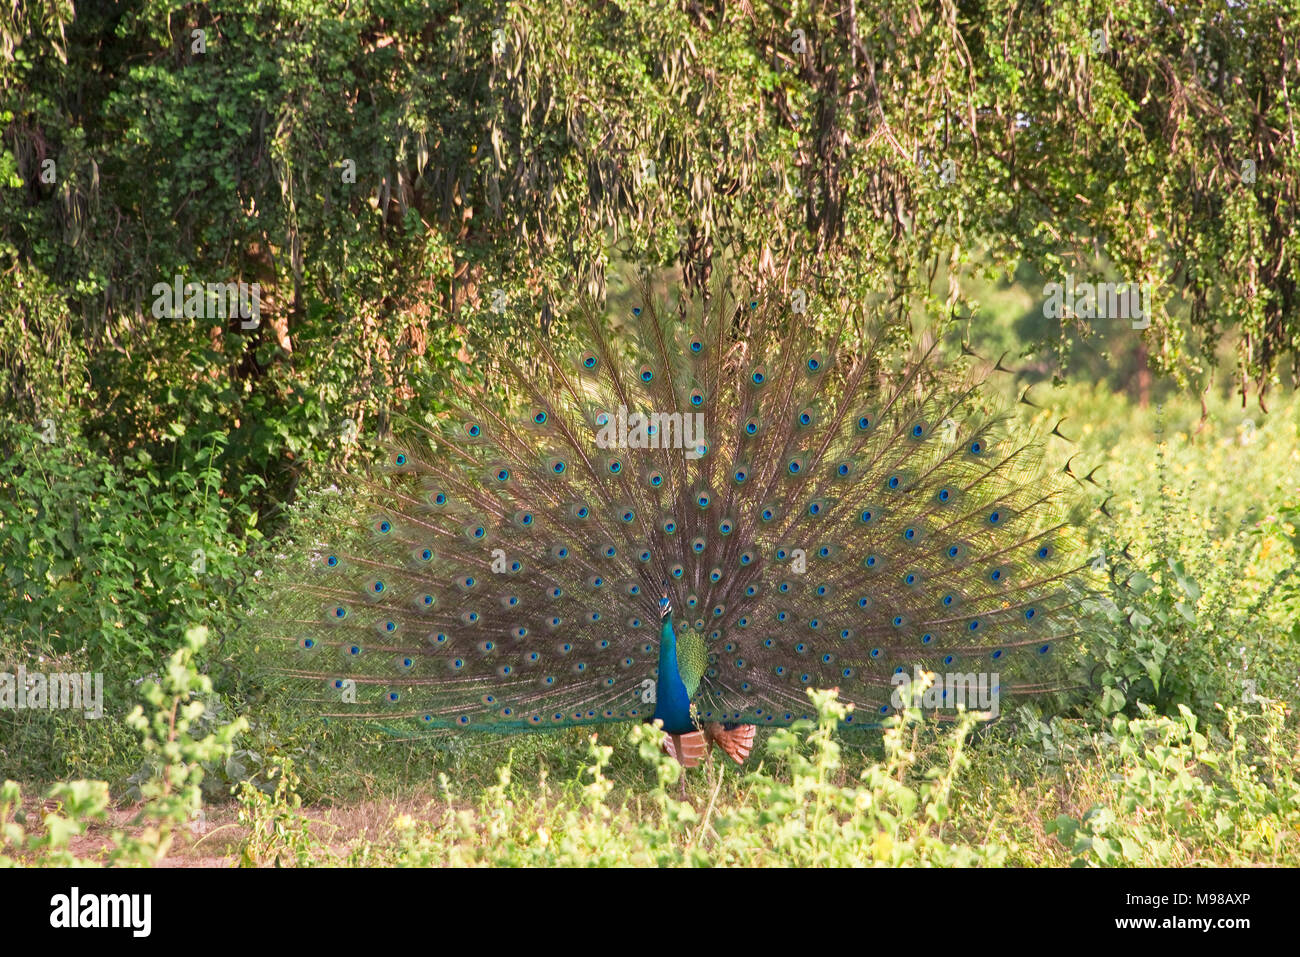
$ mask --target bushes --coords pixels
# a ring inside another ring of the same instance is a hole
[[[1281,707],[1274,705],[1252,716],[1231,708],[1225,711],[1226,735],[1199,732],[1197,717],[1180,705],[1178,718],[1114,719],[1103,763],[1115,767],[1108,799],[1089,809],[1079,820],[1063,814],[1048,826],[1075,854],[1074,865],[1184,866],[1208,863],[1235,866],[1254,864],[1295,864],[1300,823],[1300,780],[1284,729]]]
[[[0,710],[0,774],[43,781],[71,774],[125,772],[134,757],[115,722],[141,679],[157,670],[193,623],[204,624],[222,639],[241,613],[239,590],[251,572],[248,546],[258,541],[255,518],[243,500],[249,487],[228,491],[219,486],[213,460],[221,454],[223,436],[207,436],[202,459],[164,470],[139,455],[118,468],[77,435],[64,433],[57,424],[38,430],[11,422],[0,440],[0,577],[5,585],[0,590],[0,670],[103,672],[106,718],[87,722],[80,713]]]
[[[1113,519],[1095,513],[1090,520],[1094,567],[1107,574],[1092,604],[1095,625],[1085,641],[1095,666],[1090,676],[1102,716],[1120,712],[1137,717],[1139,701],[1173,717],[1184,705],[1204,721],[1221,720],[1215,705],[1248,705],[1258,698],[1295,700],[1300,693],[1300,491],[1293,478],[1300,470],[1300,403],[1291,396],[1258,425],[1222,399],[1211,399],[1208,418],[1201,420],[1196,406],[1185,399],[1156,409],[1135,409],[1116,397],[1073,387],[1052,403],[1071,408],[1083,451],[1075,467],[1085,460],[1114,491],[1107,508]]]
[[[142,457],[117,468],[77,436],[60,436],[56,425],[44,438],[36,430],[14,425],[0,474],[0,520],[7,532],[0,540],[0,573],[8,586],[0,600],[0,615],[7,630],[26,645],[58,654],[84,650],[90,666],[124,680],[156,668],[161,656],[179,645],[186,626],[195,621],[224,626],[232,611],[235,588],[247,574],[242,536],[256,540],[255,515],[239,500],[249,489],[222,490],[211,462],[221,451],[223,435],[207,436],[208,459],[184,469],[156,470]]]

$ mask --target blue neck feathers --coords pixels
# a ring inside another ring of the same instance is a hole
[[[665,732],[683,733],[695,730],[690,713],[690,699],[686,688],[679,675],[677,660],[677,641],[670,616],[664,620],[661,628],[656,695],[656,705],[654,717],[662,720]]]

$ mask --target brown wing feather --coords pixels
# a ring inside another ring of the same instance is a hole
[[[703,732],[696,731],[682,734],[671,733],[666,736],[664,743],[664,751],[685,767],[689,768],[697,766],[706,755],[709,747],[708,740]]]
[[[738,764],[742,764],[752,752],[756,728],[753,724],[744,724],[728,731],[721,723],[711,723],[705,727],[705,733],[712,742],[717,744],[722,750]]]

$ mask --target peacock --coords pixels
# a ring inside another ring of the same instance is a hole
[[[989,363],[943,363],[935,338],[900,347],[897,328],[850,335],[834,328],[819,347],[815,323],[774,292],[736,298],[723,287],[692,307],[663,305],[646,288],[640,305],[611,322],[593,306],[578,321],[572,350],[539,338],[528,357],[494,356],[493,369],[452,387],[447,415],[396,427],[384,442],[384,461],[348,489],[355,523],[313,550],[310,570],[287,596],[277,635],[292,657],[283,670],[316,691],[326,713],[427,729],[526,731],[621,722],[660,721],[668,752],[690,767],[716,746],[737,763],[750,755],[758,726],[783,726],[810,716],[809,688],[834,688],[851,707],[843,726],[872,726],[919,702],[943,719],[965,708],[996,714],[998,700],[1059,690],[1059,667],[1080,635],[1082,539],[1070,517],[1072,472],[1047,472],[1038,443],[1016,440],[1008,416],[985,401]]]

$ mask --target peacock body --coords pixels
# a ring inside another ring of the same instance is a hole
[[[809,713],[809,687],[834,687],[854,708],[845,723],[869,725],[912,701],[900,699],[901,676],[958,674],[927,692],[942,713],[955,714],[952,694],[987,676],[995,697],[1048,691],[1045,665],[1076,633],[1078,543],[1065,514],[1070,498],[1061,482],[1041,472],[1034,446],[1012,443],[1004,419],[980,409],[978,376],[941,367],[931,345],[891,367],[881,337],[851,350],[817,350],[808,325],[775,302],[734,303],[721,293],[693,322],[662,315],[649,299],[626,320],[630,335],[615,337],[591,314],[577,355],[561,355],[539,341],[532,373],[506,358],[501,365],[516,402],[508,412],[485,384],[456,387],[455,412],[435,426],[412,425],[391,444],[385,467],[360,482],[355,501],[366,517],[315,556],[313,573],[291,596],[282,637],[297,648],[289,673],[322,689],[331,713],[434,728],[521,730],[660,719],[678,759],[693,765],[713,741],[738,761],[752,748],[755,725],[786,725]]]

